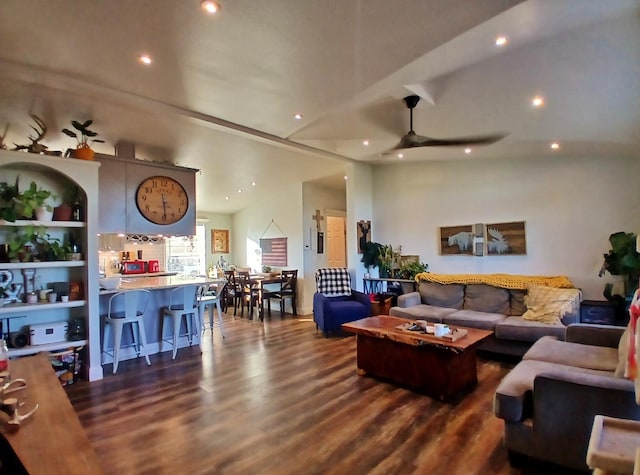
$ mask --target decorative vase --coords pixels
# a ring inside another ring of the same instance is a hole
[[[62,205],[54,208],[53,213],[53,221],[70,221],[72,216],[72,206]]]
[[[40,221],[47,222],[52,220],[53,214],[53,210],[50,211],[44,206],[37,208],[35,212],[37,220]]]
[[[80,146],[74,150],[73,155],[76,158],[86,160],[94,160],[94,156],[95,152],[88,146],[86,145],[82,146],[83,145]]]

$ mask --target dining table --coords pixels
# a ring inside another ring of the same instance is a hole
[[[270,290],[267,286],[274,286],[277,284],[279,290],[282,283],[284,283],[288,280],[280,274],[275,275],[266,273],[258,273],[254,274],[250,274],[250,283],[257,291],[257,297],[258,299],[257,303],[259,320],[264,321],[264,304],[265,296],[268,297]],[[271,289],[272,291],[276,289]]]

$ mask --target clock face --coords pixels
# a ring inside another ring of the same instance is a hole
[[[189,205],[187,193],[182,185],[174,179],[166,176],[155,176],[146,179],[140,184],[136,192],[136,204],[140,212],[145,218],[153,223],[161,225],[167,225],[175,223],[185,216]]]

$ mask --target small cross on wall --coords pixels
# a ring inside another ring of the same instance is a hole
[[[324,218],[321,214],[319,209],[316,209],[315,213],[316,214],[312,215],[312,219],[316,221],[317,232],[321,232],[321,229],[320,222],[324,220]]]

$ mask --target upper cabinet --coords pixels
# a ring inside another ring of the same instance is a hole
[[[98,232],[103,233],[194,235],[196,220],[195,203],[195,169],[106,155],[96,154],[96,158],[102,165],[100,169],[100,195]]]

